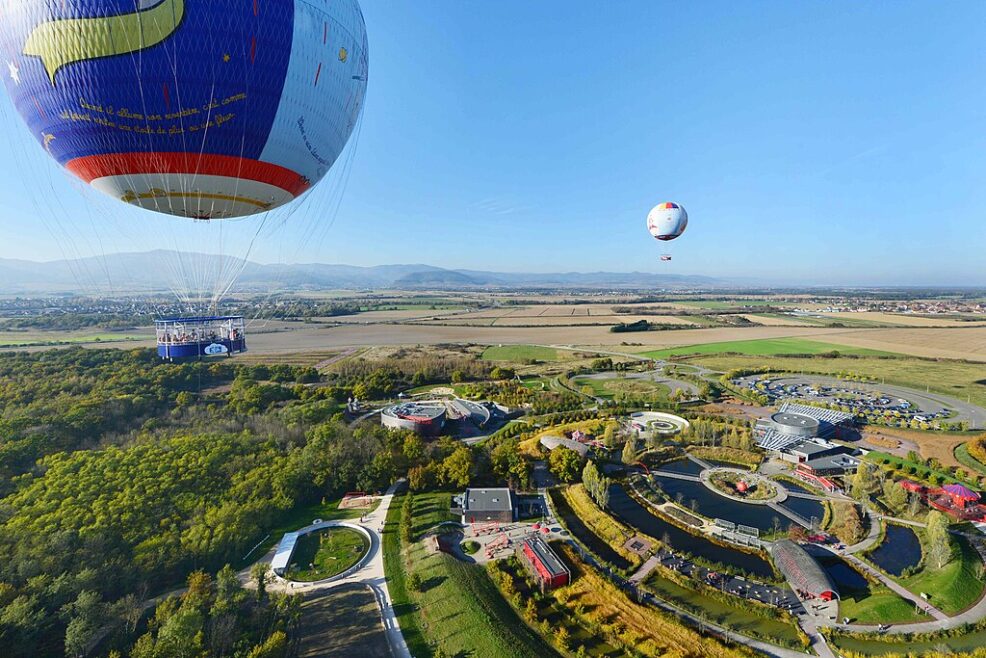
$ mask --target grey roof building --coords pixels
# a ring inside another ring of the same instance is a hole
[[[467,488],[464,493],[453,498],[452,513],[461,514],[463,524],[494,521],[506,523],[516,520],[516,509],[515,498],[510,488]]]

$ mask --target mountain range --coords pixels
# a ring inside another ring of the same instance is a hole
[[[363,267],[338,264],[264,264],[208,254],[191,254],[160,250],[140,253],[123,253],[72,260],[41,262],[13,259],[0,259],[0,294],[73,293],[91,294],[98,291],[139,292],[165,291],[182,286],[193,287],[196,281],[210,286],[216,280],[237,278],[233,290],[268,292],[272,290],[385,289],[556,288],[696,288],[729,287],[729,282],[704,276],[671,274],[600,272],[528,273],[449,269],[423,264],[400,264]]]

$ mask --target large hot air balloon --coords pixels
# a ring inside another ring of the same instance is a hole
[[[357,0],[4,0],[0,24],[0,44],[5,84],[16,107],[36,139],[59,164],[95,188],[131,204],[159,212],[199,219],[233,218],[271,210],[300,196],[321,180],[341,153],[360,115],[368,73],[368,49],[364,23]]]
[[[673,202],[664,202],[656,206],[648,213],[647,222],[648,231],[655,239],[666,242],[676,239],[685,231],[688,221],[687,213],[683,207]],[[661,257],[661,261],[669,261],[673,258],[670,253],[664,253]]]
[[[678,204],[671,202],[664,202],[654,207],[649,213],[647,219],[648,230],[653,237],[662,241],[670,241],[680,236],[686,229],[688,222],[688,215],[684,208]]]

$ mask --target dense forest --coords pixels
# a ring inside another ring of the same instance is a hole
[[[476,467],[472,452],[443,441],[426,446],[417,437],[372,426],[354,429],[341,420],[339,403],[359,381],[359,372],[344,378],[352,386],[327,385],[312,368],[243,365],[232,361],[176,364],[162,363],[149,350],[66,350],[0,355],[0,555],[0,656],[76,655],[97,637],[99,628],[115,616],[119,624],[132,610],[135,593],[153,594],[177,588],[196,570],[215,573],[238,560],[266,534],[284,512],[351,490],[379,490],[412,469],[417,481],[456,483],[467,480]],[[225,655],[252,655],[257,643],[270,642],[271,634],[234,634]],[[185,604],[177,602],[155,612],[160,633]],[[125,650],[136,656],[169,655],[144,651],[158,641],[152,638]],[[202,607],[194,619],[206,624],[209,612]],[[253,609],[242,614],[278,615]]]

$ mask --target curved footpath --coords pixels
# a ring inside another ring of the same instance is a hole
[[[411,658],[410,652],[401,632],[389,592],[385,576],[383,559],[382,536],[387,513],[396,489],[402,484],[404,480],[399,480],[386,491],[375,510],[366,516],[362,521],[348,520],[347,523],[358,525],[367,531],[372,538],[368,557],[360,568],[342,578],[330,579],[312,583],[291,582],[277,577],[268,585],[268,590],[309,595],[315,592],[323,592],[348,584],[357,584],[369,587],[373,593],[379,607],[383,626],[394,658]],[[238,574],[245,587],[253,587],[249,567]],[[276,547],[258,561],[269,563],[276,551]]]

